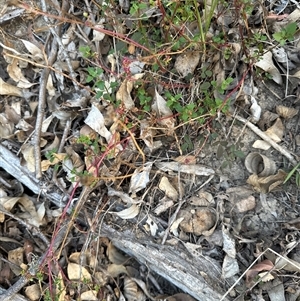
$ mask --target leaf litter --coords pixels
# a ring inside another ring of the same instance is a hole
[[[163,292],[165,285],[150,269],[145,273],[142,258],[132,258],[122,253],[106,238],[100,234],[103,225],[125,234],[131,232],[149,247],[153,244],[163,253],[162,244],[200,254],[209,262],[214,262],[219,277],[214,276],[211,271],[200,271],[209,285],[219,287],[219,300],[250,300],[250,295],[269,300],[275,300],[271,287],[277,285],[276,294],[290,299],[299,297],[293,278],[299,271],[299,251],[296,222],[299,210],[299,170],[295,168],[289,185],[284,184],[289,173],[299,160],[300,139],[299,128],[299,5],[292,1],[274,1],[269,7],[264,3],[254,3],[251,12],[244,7],[244,14],[236,14],[238,8],[229,9],[222,3],[204,8],[202,3],[196,4],[203,17],[211,14],[211,20],[190,22],[190,3],[183,9],[160,0],[156,3],[120,1],[116,4],[102,3],[103,10],[97,1],[74,2],[62,10],[57,3],[46,12],[42,11],[44,0],[32,6],[22,1],[9,1],[0,12],[1,37],[0,108],[0,143],[19,158],[19,170],[24,167],[27,173],[11,174],[1,169],[0,193],[1,258],[0,285],[7,289],[32,268],[42,270],[42,280],[37,277],[33,285],[24,283],[24,293],[29,300],[39,300],[45,292],[51,296],[60,289],[59,299],[72,298],[86,300],[112,299],[119,300],[202,300],[185,282],[184,294],[169,282],[170,289]],[[23,184],[23,178],[37,177],[41,171],[40,196],[33,195]],[[48,19],[64,21],[68,26],[55,34],[48,29],[57,26]],[[59,202],[46,198],[49,191],[61,195]],[[64,239],[58,234],[65,221],[69,225]],[[23,22],[8,29],[7,25],[15,18]],[[38,16],[29,31],[24,31],[33,16]],[[270,247],[278,250],[274,257],[266,254]],[[140,32],[139,21],[149,25]],[[166,44],[157,43],[155,36],[165,40]],[[22,187],[18,192],[14,180]],[[248,117],[244,126],[238,123]],[[192,267],[186,266],[188,274]]]

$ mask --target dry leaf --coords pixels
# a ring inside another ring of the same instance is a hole
[[[124,294],[128,301],[130,300],[131,301],[136,300],[136,297],[138,292],[138,288],[136,283],[129,277],[125,277],[124,280]]]
[[[150,229],[151,236],[156,236],[156,231],[157,233],[158,227],[157,225],[150,217],[149,215],[145,225],[145,229],[147,227],[148,229],[145,230],[149,231],[149,229]]]
[[[250,111],[252,116],[251,121],[256,124],[260,119],[262,110],[260,106],[257,102],[255,98],[251,95],[250,97],[252,105],[251,104]]]
[[[229,256],[226,254],[223,261],[222,268],[222,277],[226,278],[224,279],[230,278],[239,273],[239,266],[237,261],[236,258],[233,258]]]
[[[282,105],[280,105],[276,107],[276,110],[277,114],[285,119],[290,119],[297,115],[299,112],[299,110],[294,108],[290,108]]]
[[[18,60],[15,58],[14,57],[12,61],[7,67],[7,71],[10,77],[11,78],[17,83],[17,87],[22,88],[29,88],[34,85],[27,80],[22,73],[22,72],[18,65]]]
[[[175,119],[171,110],[167,105],[167,103],[163,97],[158,93],[156,89],[155,88],[155,92],[154,101],[151,108],[156,113],[159,118],[158,123],[162,126],[166,128],[164,131],[169,135],[172,135],[174,130],[175,123]]]
[[[189,74],[193,74],[200,60],[200,52],[198,51],[187,51],[187,52],[180,54],[176,59],[175,64],[174,66],[178,73],[179,73],[184,77],[185,77]]]
[[[150,179],[149,178],[150,172],[152,168],[152,162],[147,162],[142,166],[136,169],[131,177],[130,182],[129,188],[129,192],[134,194],[139,191],[145,188],[147,185]]]
[[[242,199],[235,204],[235,210],[239,212],[240,213],[246,212],[254,209],[256,205],[256,202],[254,196],[250,195],[252,196],[247,197],[249,198]]]
[[[69,280],[79,281],[92,281],[92,278],[90,274],[86,268],[78,264],[69,262],[71,263],[68,264],[67,271]]]
[[[159,215],[164,212],[170,208],[174,205],[174,202],[166,197],[165,197],[163,198],[159,201],[159,202],[158,206],[155,208],[153,212],[157,215]]]
[[[197,158],[195,156],[191,155],[182,155],[184,156],[179,156],[175,158],[174,157],[174,161],[185,164],[196,164]]]
[[[257,140],[253,143],[252,147],[255,148],[264,150],[268,150],[271,146],[269,143],[263,140]]]
[[[24,248],[22,247],[20,247],[13,250],[10,250],[8,253],[8,260],[14,264],[9,266],[13,272],[16,276],[20,275],[22,271],[21,266],[23,263],[24,265]]]
[[[247,287],[250,287],[252,285],[255,278],[258,273],[262,271],[270,271],[274,266],[272,262],[270,260],[266,259],[259,263],[254,265],[253,267],[246,272],[246,283]]]
[[[184,217],[183,217],[176,219],[172,224],[170,228],[170,232],[174,234],[174,236],[178,237],[179,235],[178,231],[178,227],[180,224],[184,219]]]
[[[40,61],[45,59],[44,58],[43,51],[38,47],[32,43],[28,41],[21,39],[20,39],[36,61]]]
[[[105,28],[104,27],[103,23],[104,25],[105,19],[103,18],[101,18],[98,23],[98,24],[95,25],[93,31],[93,40],[91,41],[102,41],[104,39],[105,35],[104,33],[100,31],[101,29]],[[98,30],[96,29],[100,29]]]
[[[108,245],[107,250],[107,255],[110,262],[119,265],[124,264],[128,259],[128,257],[124,256],[112,243],[111,241]]]
[[[80,300],[85,301],[95,301],[99,300],[97,296],[97,291],[95,290],[91,290],[81,293],[80,298]]]
[[[278,84],[281,85],[282,83],[282,78],[281,74],[275,65],[274,65],[272,57],[273,57],[272,53],[269,51],[268,51],[263,54],[263,55],[254,65],[260,68],[271,75],[273,80]]]
[[[112,264],[108,265],[107,269],[107,273],[113,278],[117,277],[121,274],[126,274],[127,276],[127,271],[125,266],[123,265]]]
[[[120,198],[124,203],[131,204],[138,204],[142,202],[142,200],[135,200],[132,198],[127,194],[121,191],[119,191],[115,190],[109,186],[108,189],[108,196],[116,196]]]
[[[135,74],[129,79],[125,79],[123,83],[121,85],[119,89],[116,94],[116,99],[121,101],[124,106],[127,110],[130,110],[135,107],[134,101],[133,100],[131,96],[131,92],[133,88],[134,84],[135,81],[142,78],[144,74],[142,73],[137,73],[139,74]]]
[[[184,219],[180,224],[180,228],[184,231],[188,233],[192,233],[198,236],[203,234],[203,232],[210,230],[215,224],[216,220],[216,216],[215,215],[212,211],[208,209],[204,209],[200,207],[192,208],[189,207],[187,208],[179,211],[178,216],[178,218],[184,218]]]
[[[38,284],[32,284],[34,285],[27,286],[25,289],[25,293],[26,297],[33,301],[35,301],[39,300],[41,296],[41,292],[40,287]]]
[[[14,96],[23,97],[22,89],[19,88],[6,83],[6,82],[3,81],[1,77],[0,78],[0,95],[9,95]]]
[[[178,199],[178,193],[174,187],[172,186],[167,177],[163,176],[160,181],[159,186],[159,187],[166,195],[169,199],[176,200]]]
[[[89,126],[95,131],[105,138],[108,144],[111,141],[112,135],[105,126],[105,122],[104,118],[102,114],[97,107],[96,107],[93,103],[90,111],[84,122]]]
[[[276,122],[269,128],[265,132],[268,136],[276,142],[280,142],[282,140],[284,132],[284,127],[282,122],[280,118],[277,118]]]
[[[132,206],[128,208],[118,212],[114,212],[116,215],[123,219],[130,219],[135,217],[139,214],[140,208],[140,207],[134,204]]]
[[[245,159],[245,166],[247,170],[251,173],[256,174],[260,177],[266,177],[272,175],[276,172],[276,163],[272,160],[268,158],[268,157],[255,152],[251,153],[249,153]]]
[[[278,170],[277,174],[266,177],[259,177],[256,175],[252,175],[248,178],[247,183],[253,186],[255,190],[263,193],[267,193],[270,192],[283,183],[285,179],[287,174],[282,170]]]

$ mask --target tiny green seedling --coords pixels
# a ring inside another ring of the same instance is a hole
[[[297,186],[300,187],[300,169],[299,171],[300,165],[300,161],[288,174],[286,177],[286,178],[283,183],[284,184],[288,182],[286,181],[289,181],[294,174],[295,177],[295,181]]]
[[[287,25],[287,26],[280,31],[273,34],[273,38],[278,42],[279,42],[281,46],[285,45],[286,43],[286,41],[292,41],[294,38],[297,31],[297,24],[298,23],[294,22]]]

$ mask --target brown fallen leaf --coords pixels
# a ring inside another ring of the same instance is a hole
[[[254,279],[259,272],[264,271],[271,271],[269,270],[273,269],[274,265],[270,260],[266,259],[259,263],[254,265],[253,267],[246,272],[246,283],[247,287],[251,287],[251,286],[253,283]]]

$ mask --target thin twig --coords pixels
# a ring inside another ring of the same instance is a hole
[[[52,27],[47,15],[45,13],[44,17],[45,21],[50,24],[49,25],[50,30],[53,36],[57,42],[60,48],[60,50],[63,54],[69,70],[72,79],[74,79],[76,78],[76,74],[73,69],[71,61],[68,55],[62,42],[60,37],[53,27]],[[47,12],[47,7],[45,1],[46,0],[41,0],[42,9],[44,13]],[[72,80],[74,86],[76,91],[80,90],[76,82]]]
[[[272,147],[278,151],[288,159],[294,166],[298,163],[291,154],[288,150],[283,147],[279,145],[267,135],[263,132],[257,127],[249,121],[246,119],[238,115],[236,115],[233,117],[240,121],[246,125],[255,133],[265,141],[269,143]]]
[[[49,67],[42,70],[42,74],[40,79],[39,98],[37,112],[37,116],[35,128],[34,140],[35,162],[35,170],[36,178],[38,179],[42,177],[41,164],[40,140],[41,138],[41,129],[44,117],[45,110],[46,104],[46,88],[50,71]],[[54,39],[51,46],[51,51],[48,60],[48,65],[52,65],[55,61],[57,52],[57,44]]]

